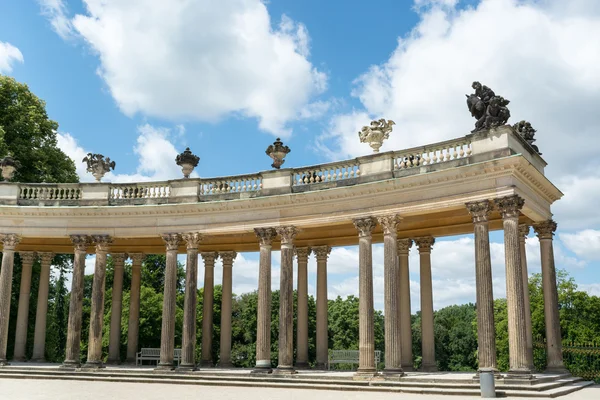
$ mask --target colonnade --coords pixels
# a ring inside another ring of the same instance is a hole
[[[422,367],[424,371],[436,371],[433,319],[433,297],[431,267],[431,254],[435,241],[434,237],[398,238],[401,216],[393,214],[359,218],[352,220],[357,232],[359,248],[359,376],[370,376],[376,373],[375,357],[372,246],[372,232],[379,223],[383,230],[384,262],[385,374],[400,375],[413,368],[409,267],[409,248],[415,243],[419,252],[421,297]],[[325,368],[328,356],[327,317],[327,261],[332,247],[325,245],[298,248],[293,244],[300,230],[293,226],[255,228],[260,250],[259,266],[256,358],[255,373],[271,372],[271,256],[273,239],[280,238],[281,254],[278,362],[274,374],[293,374],[297,368],[308,368],[308,257],[314,252],[317,262],[316,368]],[[500,212],[504,228],[510,364],[508,377],[531,378],[533,362],[525,242],[530,227],[517,222],[524,200],[517,195],[469,203],[465,206],[473,219],[475,238],[475,267],[477,299],[478,353],[480,370],[497,370],[488,218],[494,206]],[[197,232],[162,234],[166,249],[166,264],[159,369],[174,369],[176,283],[177,279],[177,255],[180,244],[186,244],[186,270],[181,370],[212,366],[212,341],[214,268],[217,257],[223,260],[223,290],[221,320],[220,367],[231,367],[231,329],[232,269],[236,251],[199,252],[202,235]],[[83,368],[102,368],[102,325],[104,310],[106,260],[113,239],[106,235],[72,235],[74,259],[64,368],[79,368],[85,259],[89,246],[94,246],[96,257],[92,293],[87,361]],[[24,361],[32,265],[39,256],[41,269],[32,360],[44,361],[49,275],[53,253],[20,252],[23,268],[18,310],[14,360]],[[142,253],[113,253],[114,269],[108,362],[120,363],[120,336],[124,262],[128,256],[133,261],[128,325],[127,362],[134,362],[138,346]],[[551,220],[532,225],[540,240],[549,371],[564,371],[558,315],[558,301],[552,241],[556,223]],[[7,363],[6,354],[14,253],[20,239],[16,234],[2,234],[0,238],[3,244],[2,267],[0,271],[0,365]],[[195,360],[198,254],[204,262],[204,293],[201,360]],[[297,257],[298,287],[296,361],[294,365],[293,320],[293,256]]]

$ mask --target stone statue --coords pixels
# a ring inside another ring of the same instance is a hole
[[[95,177],[97,182],[100,182],[101,178],[108,172],[112,169],[113,171],[116,165],[117,164],[108,157],[107,156],[106,160],[102,154],[96,154],[88,153],[86,157],[81,161],[87,163],[87,172],[91,172],[94,177]]]
[[[364,126],[359,133],[359,138],[361,143],[368,143],[372,148],[374,153],[378,153],[380,148],[382,145],[384,140],[389,138],[389,134],[392,130],[392,126],[396,124],[391,120],[386,120],[382,118],[382,119],[371,121],[370,126]]]
[[[539,150],[538,146],[533,144],[536,140],[534,137],[536,130],[531,125],[528,121],[523,120],[513,125],[513,129],[522,137],[526,140],[533,149],[540,155],[543,154]]]
[[[510,112],[506,106],[511,102],[498,95],[491,89],[477,81],[472,83],[472,88],[475,90],[475,94],[466,95],[468,108],[472,116],[476,119],[475,128],[472,132],[488,129],[506,124],[510,116]]]

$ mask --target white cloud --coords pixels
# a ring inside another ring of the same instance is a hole
[[[68,19],[64,2],[60,0],[39,0],[54,28],[61,36],[66,37],[74,30],[98,55],[100,63],[98,71],[121,110],[128,115],[139,113],[170,119],[212,121],[234,114],[258,119],[260,128],[279,136],[285,136],[291,133],[287,123],[294,120],[319,117],[327,108],[326,102],[320,101],[313,103],[314,97],[326,90],[327,76],[308,61],[310,50],[310,38],[305,26],[284,15],[278,24],[273,24],[265,3],[260,0],[231,0],[223,2],[175,0],[166,2],[161,0],[83,0],[87,12]]]
[[[592,283],[590,284],[580,284],[579,283],[578,288],[585,291],[590,295],[595,296],[599,296],[600,298],[600,283]]]
[[[597,208],[600,195],[600,175],[596,168],[582,169],[576,174],[569,174],[564,176],[557,180],[556,186],[564,192],[564,197],[553,206],[553,210],[560,229],[581,229],[589,227],[596,227],[600,226],[600,213],[593,211]]]
[[[580,231],[572,234],[570,233],[563,233],[559,234],[560,240],[564,243],[567,248],[578,256],[586,260],[595,261],[600,261],[600,230],[587,229],[587,230]]]
[[[9,43],[0,41],[0,73],[8,73],[12,72],[13,64],[17,62],[23,63],[24,59],[22,53],[18,48],[14,46]]]

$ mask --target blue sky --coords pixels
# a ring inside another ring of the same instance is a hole
[[[600,4],[595,0],[493,0],[471,1],[445,0],[304,0],[163,1],[159,0],[28,0],[3,2],[0,6],[0,71],[28,84],[34,93],[46,101],[50,117],[60,123],[59,144],[75,161],[82,180],[90,180],[80,161],[87,150],[108,155],[118,163],[112,181],[173,179],[181,176],[173,157],[187,146],[202,158],[195,173],[203,177],[247,173],[271,168],[264,150],[278,135],[293,149],[284,165],[294,167],[358,156],[371,150],[358,142],[356,132],[372,118],[390,118],[397,122],[393,134],[382,150],[400,149],[466,135],[473,123],[463,102],[473,80],[480,80],[511,101],[512,122],[527,118],[538,129],[537,142],[548,164],[547,175],[566,195],[552,208],[559,226],[555,243],[557,267],[567,269],[584,290],[600,295],[600,214],[596,208],[600,193],[600,174],[598,170],[600,82]],[[474,300],[473,248],[471,236],[440,239],[433,252],[434,300],[436,307]],[[356,274],[357,248],[335,248],[330,258],[330,296],[358,293]],[[256,254],[239,255],[233,289],[239,293],[256,288]],[[502,233],[491,233],[496,297],[504,296]],[[527,245],[531,272],[539,271],[539,249],[532,233]],[[418,263],[412,253],[413,309],[418,308]],[[382,289],[382,248],[375,246],[375,283]],[[278,262],[274,264],[274,288],[278,283]],[[309,280],[314,294],[314,259]]]

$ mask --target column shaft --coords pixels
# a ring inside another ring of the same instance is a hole
[[[0,272],[0,366],[4,365],[8,365],[7,356],[7,350],[8,334],[10,310],[12,282],[15,246],[19,243],[20,239],[17,235],[12,234],[0,235],[0,241],[3,241],[2,262],[2,266]]]
[[[308,256],[311,252],[311,248],[297,248],[296,251],[298,267],[297,308],[297,343],[296,368],[308,368],[308,270],[307,266],[308,262]]]
[[[19,253],[22,263],[21,283],[20,285],[15,340],[14,355],[13,357],[14,361],[26,361],[25,350],[27,339],[27,331],[28,325],[30,292],[32,271],[33,264],[36,258],[36,254],[33,252],[21,252]]]
[[[279,324],[279,345],[277,373],[295,373],[293,362],[293,260],[294,250],[293,241],[298,232],[294,226],[276,228],[277,233],[281,238],[281,258],[280,281],[280,301]]]
[[[509,360],[510,366],[507,378],[518,377],[522,379],[531,378],[531,371],[528,364],[525,319],[523,278],[521,268],[521,255],[519,245],[519,234],[518,221],[521,209],[524,203],[523,199],[516,195],[495,199],[495,201],[503,220],[505,252],[506,275],[509,345]]]
[[[69,312],[67,332],[67,339],[65,353],[65,359],[63,363],[63,367],[68,368],[80,367],[80,350],[81,334],[83,293],[84,285],[85,263],[87,248],[89,244],[89,237],[82,235],[72,235],[71,240],[75,246],[73,267],[72,284],[69,307]]]
[[[275,228],[255,228],[255,234],[259,238],[260,248],[259,275],[258,280],[257,327],[256,354],[256,366],[253,372],[258,373],[271,372],[271,307],[271,254],[272,240],[276,235]]]
[[[121,363],[120,353],[121,325],[123,286],[123,282],[124,262],[126,258],[126,254],[122,253],[112,255],[114,269],[112,298],[110,327],[109,346],[108,363]]]
[[[196,368],[195,356],[196,334],[197,285],[198,273],[198,246],[203,237],[198,233],[193,232],[181,235],[187,243],[186,275],[185,286],[184,311],[184,315],[182,339],[182,355],[180,369],[193,370]]]
[[[39,285],[36,312],[33,352],[31,361],[37,362],[41,362],[45,361],[45,346],[47,322],[47,316],[50,274],[51,263],[54,257],[54,253],[44,252],[39,254],[41,261],[40,281]]]
[[[437,367],[435,359],[434,319],[431,266],[431,249],[434,243],[434,237],[421,237],[414,240],[418,246],[420,255],[420,273],[421,295],[421,319],[422,341],[422,363],[421,370],[429,372],[437,371]]]
[[[412,335],[411,306],[410,291],[409,258],[409,250],[412,245],[412,239],[398,239],[397,245],[399,269],[400,299],[400,310],[399,314],[401,334],[401,366],[404,371],[413,371]]]
[[[202,338],[201,361],[201,367],[210,367],[214,366],[212,355],[213,314],[214,296],[214,263],[218,255],[214,252],[203,252],[201,254],[204,261],[205,270],[204,281],[203,315],[202,326]]]
[[[237,253],[233,251],[219,253],[223,263],[222,299],[221,312],[221,325],[220,348],[219,366],[223,368],[228,368],[234,366],[231,362],[231,351],[232,329],[231,321],[232,315],[232,265]]]
[[[157,369],[170,370],[174,368],[174,346],[175,324],[176,300],[177,272],[177,257],[179,244],[181,243],[181,235],[174,233],[170,234],[163,234],[162,237],[166,244],[166,264],[163,303],[161,334],[161,343],[160,360]]]
[[[312,248],[315,254],[317,262],[317,287],[316,310],[316,367],[320,369],[326,369],[328,360],[328,305],[327,282],[327,260],[332,248],[328,246],[320,246]]]
[[[533,347],[532,326],[529,291],[528,280],[528,269],[526,253],[526,241],[529,231],[529,225],[519,225],[519,243],[521,258],[521,264],[524,295],[524,303],[525,323],[527,347],[527,354],[528,366],[532,371],[534,367],[533,360]]]
[[[495,336],[493,290],[488,221],[489,214],[492,209],[492,204],[487,200],[485,201],[467,203],[466,206],[473,219],[474,227],[475,253],[476,293],[477,317],[478,351],[479,371],[497,370]]]
[[[554,221],[550,220],[534,225],[534,229],[538,235],[540,243],[542,274],[542,283],[544,302],[544,312],[546,333],[547,355],[547,371],[555,373],[563,373],[567,372],[563,362],[560,324],[558,306],[558,297],[553,246],[553,236],[557,226]]]
[[[92,239],[96,245],[96,257],[94,275],[92,286],[92,292],[90,322],[88,349],[88,355],[85,367],[90,368],[98,368],[103,366],[102,355],[102,340],[104,313],[104,306],[105,284],[106,266],[108,246],[112,239],[105,235],[93,235]]]
[[[372,251],[372,231],[376,225],[376,220],[372,217],[366,217],[368,218],[356,219],[353,222],[359,233],[359,366],[357,372],[357,376],[371,376],[376,373],[374,350],[374,311],[373,288]]]
[[[128,322],[127,362],[128,363],[134,363],[136,358],[136,354],[138,350],[138,342],[139,324],[140,302],[141,276],[141,266],[144,256],[142,253],[130,254],[132,261],[132,273],[130,293],[130,298]]]

